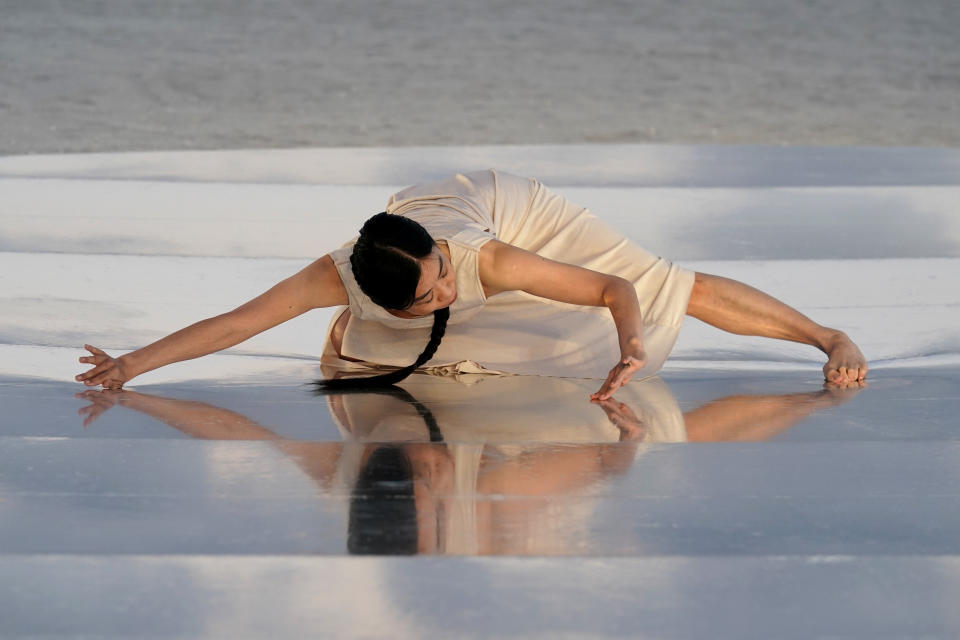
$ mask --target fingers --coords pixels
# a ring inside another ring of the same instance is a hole
[[[112,378],[111,380],[111,372],[107,371],[91,379],[83,382],[85,385],[90,386],[102,385],[104,389],[121,389],[123,382]]]
[[[612,422],[617,414],[615,403],[615,401],[611,399],[604,399],[592,398],[591,402],[599,406]]]
[[[108,357],[106,353],[98,348],[88,344],[85,344],[84,347],[87,350],[92,354],[101,356]]]
[[[115,389],[120,389],[124,381],[112,378],[113,371],[108,369],[83,381],[85,385],[90,386],[103,385],[104,389],[112,388]]]
[[[839,369],[841,376],[841,378],[847,382],[856,382],[865,379],[866,375],[866,367],[853,366],[855,367],[842,367]]]
[[[867,375],[867,366],[839,367],[829,367],[829,365],[824,368],[825,378],[827,382],[838,384],[843,384],[851,382],[864,381]]]
[[[601,387],[599,391],[591,395],[591,399],[606,400],[610,397],[618,386],[614,386],[614,381],[617,376],[617,370],[615,369],[609,373],[607,378]]]
[[[82,363],[93,364],[98,364],[110,359],[107,355],[93,355],[91,356],[84,356],[79,358],[78,361]]]
[[[618,403],[620,412],[626,417],[631,420],[639,422],[640,420],[636,414],[629,406],[622,402]]]
[[[80,363],[94,365],[94,367],[76,376],[74,379],[80,382],[85,382],[88,386],[99,383],[91,381],[93,378],[110,369],[114,366],[114,361],[103,351],[91,345],[84,345],[84,348],[88,350],[92,355],[78,358]]]
[[[85,407],[79,408],[77,414],[84,417],[82,425],[84,428],[88,426],[93,422],[105,411],[105,407],[97,401],[90,399],[91,404]]]
[[[115,364],[113,360],[99,362],[94,368],[76,376],[75,379],[88,385],[99,384],[98,379],[103,379],[103,374],[110,372],[114,368]]]
[[[599,391],[591,395],[591,399],[605,400],[611,397],[616,390],[626,385],[630,380],[634,372],[642,367],[643,361],[633,357],[628,357],[623,360],[614,367],[610,372],[606,380]]]
[[[605,381],[599,390],[590,396],[592,400],[607,400],[612,394],[610,383],[609,379]]]
[[[611,373],[614,376],[611,385],[612,392],[624,386],[630,381],[634,373],[641,368],[643,363],[635,358],[629,358],[617,365]]]
[[[111,390],[97,390],[89,389],[75,394],[74,395],[75,398],[89,402],[95,405],[100,405],[108,407],[112,407],[123,397],[123,393],[118,393]],[[88,406],[77,411],[82,412],[91,408]]]
[[[869,384],[866,380],[854,380],[852,381],[841,382],[825,381],[824,384],[824,388],[829,391],[844,390],[856,390],[868,388]]]
[[[115,405],[119,398],[119,394],[112,392],[88,390],[83,392],[74,394],[75,398],[89,402],[90,404],[77,410],[77,414],[84,417],[82,425],[85,428],[94,422],[105,412]]]

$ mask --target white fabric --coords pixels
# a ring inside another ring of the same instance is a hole
[[[434,239],[447,241],[455,271],[459,297],[452,307],[448,330],[434,358],[426,366],[459,371],[487,371],[539,375],[604,378],[621,354],[613,321],[607,308],[577,306],[543,299],[521,292],[507,292],[485,299],[479,277],[478,252],[492,237],[551,259],[626,278],[634,284],[640,301],[648,363],[638,376],[651,375],[659,370],[673,346],[682,323],[693,282],[693,274],[647,252],[584,209],[547,190],[540,182],[490,170],[453,176],[443,182],[407,188],[388,199],[387,212],[412,218],[424,226]],[[353,241],[331,254],[349,295],[351,316],[342,340],[342,355],[374,365],[405,366],[414,360],[427,343],[432,318],[398,319],[373,303],[359,290],[349,265]],[[338,360],[329,348],[324,350],[327,362]]]

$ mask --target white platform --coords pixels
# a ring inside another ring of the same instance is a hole
[[[0,158],[0,635],[90,637],[125,635],[196,636],[477,637],[957,637],[960,560],[959,394],[960,154],[957,150],[611,146],[242,151]],[[502,518],[485,533],[500,542],[498,557],[345,558],[350,486],[320,472],[358,443],[345,438],[332,400],[311,397],[303,383],[319,374],[318,355],[328,314],[312,313],[227,352],[148,374],[132,386],[145,400],[110,409],[85,429],[74,376],[84,341],[123,351],[241,303],[350,236],[398,186],[484,165],[537,176],[652,249],[689,267],[746,280],[855,337],[872,362],[869,389],[843,394],[821,392],[820,355],[810,348],[727,335],[689,321],[660,381],[637,382],[620,396],[642,417],[648,433],[640,443],[620,443],[602,411],[585,400],[592,381],[555,380],[502,390],[495,379],[470,385],[415,376],[405,386],[433,411],[447,442],[533,479],[575,478],[536,492],[526,480],[476,490],[471,499]],[[558,477],[549,465],[556,460],[593,460],[591,446],[622,462],[615,470],[566,463]]]

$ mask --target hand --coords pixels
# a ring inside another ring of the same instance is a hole
[[[87,406],[79,409],[78,414],[85,417],[82,427],[86,428],[101,416],[105,412],[117,404],[122,403],[123,396],[131,392],[126,392],[110,390],[97,391],[93,390],[87,390],[83,392],[75,394],[75,398],[85,400],[91,403]]]
[[[869,368],[863,354],[854,342],[845,334],[837,331],[823,349],[828,355],[829,360],[823,368],[824,379],[828,382],[840,385],[844,385],[863,381],[866,377]]]
[[[79,362],[94,365],[92,369],[76,376],[76,380],[90,386],[102,385],[104,389],[121,389],[123,384],[132,377],[119,358],[113,358],[101,350],[90,345],[84,345],[85,349],[89,351],[92,355],[79,358]]]
[[[600,389],[595,393],[590,395],[592,400],[605,400],[611,397],[616,390],[627,384],[630,380],[635,372],[641,369],[646,363],[646,356],[645,351],[641,348],[636,348],[632,354],[623,356],[620,361],[610,372],[607,378]]]
[[[633,440],[643,440],[647,431],[646,425],[637,416],[628,405],[611,398],[604,400],[592,400],[593,403],[599,405],[606,414],[611,423],[620,430],[620,441]]]

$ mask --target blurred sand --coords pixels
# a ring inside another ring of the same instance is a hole
[[[358,0],[0,0],[0,154],[118,150],[596,142],[644,142],[960,146],[960,4],[954,0],[847,0],[840,2],[781,0],[651,0],[646,2],[549,0],[412,0],[401,2]]]

